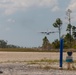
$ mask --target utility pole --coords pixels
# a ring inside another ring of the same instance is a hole
[[[71,14],[72,12],[69,8],[66,13],[68,21],[69,30],[70,38],[70,48],[71,46],[71,32],[72,28],[71,21]]]

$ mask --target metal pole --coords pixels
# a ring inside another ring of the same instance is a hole
[[[61,37],[60,42],[60,67],[62,70],[63,58],[63,39]]]

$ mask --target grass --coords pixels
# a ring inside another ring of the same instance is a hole
[[[41,70],[42,69],[47,70],[51,69],[58,70],[65,70],[74,71],[75,70],[76,72],[76,67],[74,68],[68,69],[64,67],[61,69],[58,67],[57,67],[53,65],[57,63],[59,66],[59,60],[55,60],[47,59],[43,59],[39,60],[29,61],[28,65],[29,63],[31,65],[32,64],[36,65],[34,64],[38,64]],[[73,63],[75,67],[76,64],[76,61]],[[65,61],[62,62],[65,63]]]
[[[32,49],[20,48],[0,48],[0,51],[13,52],[31,52],[34,51],[32,52],[36,51]]]
[[[45,65],[47,66],[41,66],[40,64],[40,69],[48,70],[51,69],[51,66]]]
[[[30,48],[0,48],[0,51],[9,52],[53,52],[53,50],[42,50]]]
[[[18,63],[16,62],[20,63],[24,63],[28,65],[34,65],[38,67],[39,67],[39,69],[49,70],[52,69],[56,70],[61,70],[59,69],[59,67],[58,66],[54,66],[54,64],[58,64],[59,66],[59,60],[55,60],[47,59],[42,59],[40,60],[28,61],[23,60],[25,61],[17,61],[19,60],[13,61],[11,61],[7,60],[9,61],[0,62],[1,63]],[[69,72],[70,71],[74,71],[75,70],[76,72],[76,68],[72,68],[74,69],[69,69]],[[67,68],[63,67],[63,69],[60,69],[63,70],[68,70]],[[76,66],[76,61],[74,63]],[[65,63],[64,60],[63,63]]]
[[[0,48],[0,51],[9,52],[44,52],[46,51],[41,51],[30,48]]]
[[[15,60],[11,61],[10,60],[6,61],[3,62],[1,60],[0,63],[17,63],[15,62],[23,63],[23,62],[31,64],[36,64],[45,62],[49,63],[58,62],[60,60],[55,60],[47,59],[43,58],[45,59],[31,61],[24,61],[26,60],[22,61],[17,60],[13,61]]]
[[[41,63],[45,62],[46,64],[46,62],[49,63],[59,62],[59,60],[55,60],[47,59],[44,58],[44,59],[31,61],[28,61],[30,65],[31,64],[35,64],[38,63],[36,64]]]
[[[55,49],[51,50],[41,50],[37,48],[36,49],[30,48],[0,48],[0,51],[2,51],[6,52],[4,51],[9,52],[59,52],[59,49],[53,50]]]
[[[46,49],[42,50],[44,49],[32,48],[0,48],[0,51],[3,51],[6,52],[4,51],[9,52],[59,52],[59,49],[55,49],[45,50]],[[64,52],[68,51],[68,49],[64,49]],[[73,48],[73,52],[76,52],[75,48],[74,50]]]

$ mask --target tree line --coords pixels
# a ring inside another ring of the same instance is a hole
[[[8,44],[7,41],[3,40],[0,40],[0,48],[20,48],[20,46],[12,45],[13,44]]]
[[[66,31],[67,33],[66,34],[61,36],[61,32],[62,24],[63,24],[61,19],[59,18],[57,18],[55,22],[54,24],[53,22],[53,26],[56,28],[58,28],[59,34],[59,39],[54,40],[51,44],[45,35],[44,39],[43,37],[43,41],[42,48],[45,49],[51,49],[51,48],[55,49],[59,49],[60,45],[60,38],[63,38],[64,40],[64,48],[67,49],[71,48],[76,49],[76,26],[74,26],[69,23],[67,26]]]

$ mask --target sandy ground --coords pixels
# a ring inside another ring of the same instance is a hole
[[[24,63],[16,62],[18,63],[5,63],[6,60],[7,61],[28,61],[39,60],[47,58],[45,59],[51,59],[56,60],[54,59],[58,60],[57,59],[59,60],[59,55],[61,55],[57,52],[58,53],[54,52],[0,52],[0,62],[4,62],[4,63],[0,63],[0,71],[4,72],[2,73],[0,73],[0,75],[76,75],[76,71],[72,70],[73,71],[63,70],[59,70],[59,63],[54,63],[50,64],[51,66],[58,67],[58,69],[54,70],[56,69],[51,69],[51,68],[47,70],[45,69],[39,68],[43,65],[36,65],[38,64],[31,65]],[[73,53],[73,57],[75,61],[76,59],[76,53]],[[66,55],[66,53],[63,53],[63,58],[65,61]],[[63,64],[63,66],[66,66],[66,64]],[[44,66],[46,66],[45,64]]]
[[[50,69],[46,70],[48,69],[43,69],[41,68],[37,65],[29,65],[21,63],[19,64],[20,63],[14,64],[16,63],[12,64],[0,64],[0,71],[4,72],[2,73],[0,73],[0,75],[76,75],[76,71],[71,70],[73,71],[67,70],[62,70],[54,69]]]
[[[48,59],[54,59],[52,60],[56,59],[59,60],[60,53],[58,52],[0,52],[0,61],[14,61],[17,60],[22,61],[26,60],[24,61],[35,60],[40,60],[45,58]],[[67,52],[63,53],[63,59],[65,60],[67,54],[65,53]],[[73,59],[76,60],[76,52],[74,53],[73,54]]]
[[[45,58],[50,59],[59,59],[59,53],[55,53],[47,52],[0,52],[0,61],[8,61],[8,60],[12,61],[15,60],[13,61],[17,60],[21,61],[26,60],[26,61],[33,60],[40,60]],[[66,56],[65,52],[64,55],[65,56]],[[65,57],[64,56],[64,58],[65,58]]]

